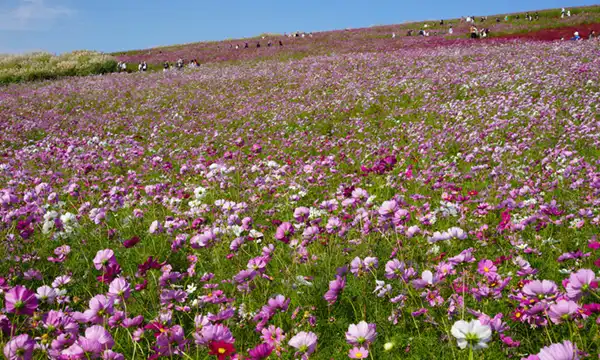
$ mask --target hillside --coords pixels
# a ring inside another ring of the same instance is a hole
[[[458,41],[468,41],[467,37],[470,25],[457,19],[449,19],[442,25],[437,22],[423,22],[314,33],[313,37],[295,38],[273,35],[262,37],[214,42],[205,42],[115,53],[119,60],[132,63],[144,61],[154,64],[159,64],[166,61],[173,62],[180,58],[187,60],[197,59],[201,63],[206,63],[274,59],[284,60],[301,58],[305,56],[355,52],[377,52],[419,47],[427,47],[452,44]],[[559,9],[539,11],[539,21],[528,21],[524,19],[525,13],[490,15],[487,21],[475,23],[479,27],[489,28],[491,32],[487,41],[518,38],[541,40],[558,40],[562,37],[570,38],[575,28],[586,34],[593,29],[600,33],[600,6],[572,8],[572,17],[561,18]],[[420,29],[427,29],[432,36],[425,38],[416,35]],[[235,49],[236,44],[242,48],[247,41],[249,49]],[[414,35],[410,37],[405,36],[409,30],[414,30]],[[448,34],[449,25],[455,30],[452,35]],[[547,29],[553,29],[549,37]],[[274,46],[267,47],[269,40]],[[398,36],[392,40],[393,32]],[[255,47],[257,43],[261,44],[260,48]],[[503,20],[508,15],[509,21]],[[497,16],[502,21],[496,22]],[[281,39],[283,47],[278,44]],[[515,19],[518,14],[521,19]]]

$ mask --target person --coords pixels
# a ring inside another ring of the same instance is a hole
[[[282,47],[283,45],[282,41],[280,39],[279,41],[279,46]]]
[[[473,39],[477,39],[478,35],[478,31],[476,27],[475,26],[471,26],[470,29],[470,38]]]
[[[170,67],[169,63],[168,62],[164,62],[163,67],[163,71],[168,71]]]
[[[443,27],[444,23],[444,21],[443,18],[440,22],[440,26],[441,24]]]
[[[238,48],[239,50],[239,46],[237,43],[235,46],[236,51]]]
[[[269,40],[267,46],[270,47],[272,46],[272,42],[270,41]]]
[[[487,28],[486,28],[482,30],[481,33],[481,37],[483,38],[487,38],[487,37],[489,33],[489,29]]]
[[[257,42],[257,46],[255,47],[260,48],[260,42]]]
[[[397,38],[396,37],[395,31],[394,33],[393,31],[392,38],[393,39]]]
[[[508,15],[506,15],[504,19],[506,21],[510,20],[509,19]]]
[[[594,30],[592,30],[589,35],[588,38],[590,40],[592,40],[596,38],[596,34]]]
[[[536,11],[534,15],[534,18],[536,21],[539,20],[539,13]]]
[[[574,31],[574,35],[571,39],[571,40],[576,41],[582,40],[581,39],[581,38],[578,32],[576,31],[575,33]]]
[[[147,64],[144,60],[142,63],[142,72],[146,72],[147,70]]]
[[[245,42],[244,48],[246,49],[250,47],[249,46],[248,42]]]
[[[177,69],[179,70],[183,69],[184,61],[184,60],[180,58],[180,59],[177,60],[176,65]]]
[[[567,17],[570,17],[571,16],[571,12],[569,9],[567,12]]]
[[[499,23],[501,22],[499,21],[501,21],[499,17],[496,17],[496,22]]]
[[[561,18],[564,18],[566,13],[564,6],[561,10]]]
[[[138,71],[141,72],[142,72],[143,63],[139,63],[138,66]]]
[[[424,30],[421,29],[419,32],[419,36],[425,36],[425,34]]]
[[[450,26],[448,32],[451,36],[453,33],[453,28],[454,27]]]

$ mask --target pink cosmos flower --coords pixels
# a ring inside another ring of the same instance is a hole
[[[35,341],[27,334],[22,334],[12,338],[10,341],[8,341],[4,347],[4,353],[5,357],[9,360],[29,360],[33,358],[33,353],[35,345]]]
[[[261,339],[266,343],[274,347],[280,345],[285,338],[283,330],[277,327],[270,325],[270,326],[261,330]]]
[[[17,285],[5,293],[5,305],[7,313],[14,313],[18,315],[33,315],[38,305],[38,301],[34,293],[23,286]]]
[[[294,228],[292,224],[288,222],[283,222],[285,223],[280,224],[276,230],[275,235],[275,239],[276,239],[285,243],[289,243],[290,239],[290,236],[294,234]]]
[[[291,338],[287,344],[297,349],[302,355],[307,356],[311,354],[315,351],[317,344],[317,335],[311,332],[305,332],[303,331],[298,333],[298,334]]]
[[[550,305],[548,312],[548,314],[552,322],[556,324],[559,324],[570,319],[573,315],[577,313],[580,307],[574,301],[560,300],[555,304]]]
[[[357,324],[353,324],[349,325],[348,331],[346,333],[346,339],[349,344],[358,346],[363,345],[368,345],[374,341],[377,335],[376,328],[376,324],[369,324],[364,321],[362,321]]]
[[[357,348],[359,347],[354,347],[353,349],[349,350],[349,357],[352,359],[363,359],[368,357],[369,353],[369,351],[363,347]]]
[[[581,359],[577,353],[577,349],[572,342],[567,340],[562,343],[555,344],[545,347],[541,349],[538,355],[539,360],[576,360]]]
[[[110,282],[108,294],[112,296],[126,299],[130,297],[131,289],[130,284],[123,277],[119,277]]]
[[[109,265],[110,264],[117,264],[116,260],[115,255],[113,250],[109,249],[105,249],[103,250],[99,250],[93,260],[94,265],[97,270],[101,270],[104,267]]]
[[[477,271],[482,275],[486,275],[493,274],[497,272],[497,268],[491,260],[485,259],[479,262]]]
[[[598,282],[595,274],[592,270],[586,269],[581,269],[575,273],[571,274],[569,278],[569,282],[566,287],[567,296],[574,300],[578,300],[583,294],[591,289],[596,289],[598,286]]]

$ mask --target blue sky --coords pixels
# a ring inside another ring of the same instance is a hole
[[[463,15],[481,15],[549,8],[589,5],[594,4],[595,0],[486,0],[482,1],[448,0],[413,1],[383,0],[222,0],[218,1],[160,0],[0,0],[0,53],[13,53],[40,50],[60,52],[82,49],[113,51],[136,49],[200,41],[253,36],[266,32],[315,31],[398,23],[409,21],[459,17]]]

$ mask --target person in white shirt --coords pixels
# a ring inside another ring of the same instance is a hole
[[[448,32],[451,36],[453,33],[453,29],[451,25],[448,31]]]
[[[392,35],[392,39],[396,38],[396,36],[395,31]]]
[[[138,66],[138,71],[141,72],[142,72],[142,68],[143,66],[141,62]]]

